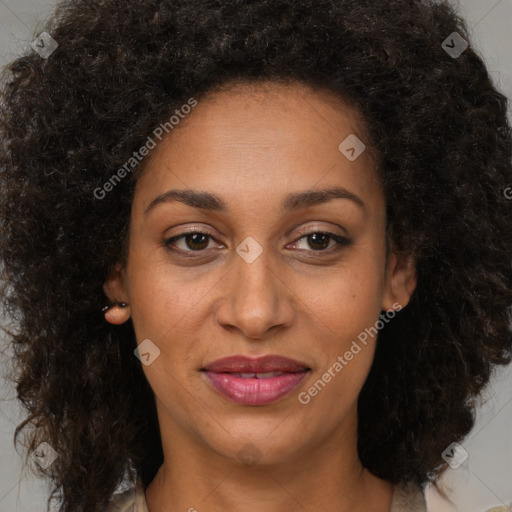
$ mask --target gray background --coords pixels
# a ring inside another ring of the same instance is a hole
[[[499,369],[483,396],[483,400],[474,429],[462,445],[470,456],[458,469],[451,469],[442,477],[441,484],[448,493],[453,503],[447,503],[432,489],[427,490],[428,510],[435,512],[481,512],[493,506],[512,504],[512,367]],[[1,378],[0,383],[0,429],[0,512],[33,512],[46,510],[47,485],[22,468],[21,447],[19,453],[14,449],[12,439],[15,426],[21,421],[22,413],[13,399],[15,389]],[[453,0],[472,29],[473,45],[485,59],[499,89],[512,98],[512,59],[511,42],[512,0]],[[55,2],[48,0],[0,0],[0,65],[4,64],[26,48],[42,30],[44,21],[51,13]],[[7,356],[0,363],[1,377],[5,374],[9,360]]]

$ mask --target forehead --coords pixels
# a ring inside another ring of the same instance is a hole
[[[358,141],[364,144],[365,130],[359,113],[332,93],[325,91],[315,91],[301,84],[288,85],[272,83],[229,85],[208,95],[166,135],[149,156],[145,171],[139,179],[137,196],[147,205],[157,195],[171,188],[208,190],[221,196],[231,196],[245,199],[280,196],[296,189],[301,190],[317,187],[342,186],[358,194],[380,194],[380,189],[373,154],[367,140],[364,151]],[[351,161],[344,152],[352,146],[362,153]]]

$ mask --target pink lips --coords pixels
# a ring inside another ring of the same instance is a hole
[[[246,405],[263,405],[271,403],[285,396],[295,389],[306,376],[310,369],[304,364],[294,360],[280,356],[269,356],[254,359],[244,356],[233,356],[217,360],[202,369],[212,387],[224,396],[236,403]]]

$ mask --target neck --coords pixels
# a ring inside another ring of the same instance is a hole
[[[389,512],[393,493],[393,485],[374,476],[362,466],[357,454],[356,443],[356,428],[351,433],[325,440],[321,446],[316,445],[264,464],[257,462],[253,465],[246,465],[236,457],[227,457],[208,449],[187,436],[163,436],[164,462],[146,491],[146,499],[149,512],[201,511],[220,512],[239,510],[246,512],[277,512],[301,510],[334,510],[338,512],[361,512],[371,510],[375,512]]]

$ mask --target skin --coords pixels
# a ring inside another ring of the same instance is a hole
[[[297,398],[327,371],[364,329],[374,325],[382,310],[392,310],[395,303],[405,307],[417,283],[412,259],[391,252],[386,263],[385,246],[385,199],[369,149],[354,161],[349,161],[337,147],[350,133],[365,139],[358,113],[327,92],[314,91],[302,85],[265,84],[237,85],[209,94],[152,152],[136,187],[131,214],[127,266],[117,265],[103,286],[108,298],[128,302],[129,308],[112,308],[106,315],[107,321],[119,325],[131,315],[138,343],[148,338],[160,349],[160,356],[143,369],[155,395],[165,461],[146,491],[149,512],[173,512],[190,510],[264,512],[324,510],[389,512],[394,487],[363,469],[357,453],[357,399],[374,359],[375,337],[305,406]],[[214,360],[236,354],[256,356],[278,354],[307,363],[312,370],[296,391],[268,406],[237,405],[216,392],[198,370]],[[349,199],[335,199],[284,213],[281,204],[286,194],[330,186],[343,187],[363,200],[364,207]],[[220,196],[228,207],[227,211],[206,211],[176,201],[161,203],[144,215],[145,208],[158,196],[171,189],[206,191]],[[175,241],[173,248],[195,253],[191,259],[166,250],[165,240],[185,232],[193,227],[213,237]],[[235,250],[250,235],[264,250],[256,260],[248,264]],[[341,247],[334,239],[312,240],[298,231],[303,228],[309,233],[329,232],[348,238],[352,243]],[[249,442],[256,447],[261,458],[253,465],[246,465],[237,454]]]

